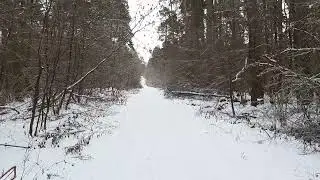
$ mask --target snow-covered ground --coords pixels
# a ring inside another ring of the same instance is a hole
[[[199,114],[199,106],[190,105],[187,100],[171,99],[166,99],[161,90],[149,87],[145,87],[138,93],[130,96],[125,106],[115,106],[109,116],[102,117],[98,122],[109,122],[106,124],[116,124],[117,128],[111,128],[112,133],[108,133],[98,137],[92,137],[90,144],[84,147],[81,158],[70,155],[65,155],[65,149],[58,147],[35,148],[31,150],[17,149],[0,147],[0,172],[14,165],[18,165],[18,176],[24,175],[23,179],[64,179],[85,180],[96,179],[125,180],[248,180],[252,179],[265,180],[315,180],[320,179],[320,153],[305,154],[303,150],[303,144],[291,138],[278,138],[270,140],[266,132],[257,128],[250,128],[246,123],[232,124],[216,116],[206,118]],[[18,138],[13,134],[4,138],[1,133],[20,122],[0,124],[0,141]]]

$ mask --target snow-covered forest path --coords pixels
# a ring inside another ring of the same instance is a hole
[[[144,87],[139,93],[130,97],[127,105],[115,118],[120,122],[120,126],[112,136],[108,136],[95,141],[86,150],[94,155],[94,159],[75,166],[70,173],[70,179],[99,179],[122,180],[227,180],[270,179],[274,180],[317,179],[316,171],[320,164],[318,155],[304,156],[289,143],[279,144],[268,143],[264,144],[243,140],[241,142],[242,137],[235,137],[231,129],[224,131],[219,128],[209,128],[201,117],[197,116],[195,108],[186,104],[179,100],[165,99],[161,91],[150,87]],[[244,136],[259,130],[247,128],[242,130]]]

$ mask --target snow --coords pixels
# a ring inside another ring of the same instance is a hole
[[[86,160],[79,160],[70,155],[65,155],[63,149],[50,147],[30,151],[30,161],[34,161],[38,158],[45,168],[29,167],[30,173],[22,179],[32,179],[36,177],[41,180],[49,177],[47,171],[51,173],[50,178],[75,180],[82,179],[86,180],[93,179],[128,180],[243,180],[253,179],[266,180],[315,180],[320,179],[320,153],[304,154],[303,149],[303,144],[291,138],[283,138],[270,139],[265,132],[255,128],[250,128],[246,123],[232,124],[217,116],[206,118],[199,114],[199,106],[192,106],[188,100],[174,99],[166,99],[161,90],[145,86],[139,92],[130,96],[125,106],[115,106],[111,115],[104,117],[104,121],[113,122],[118,122],[117,127],[112,129],[112,133],[106,134],[98,138],[94,137],[90,144],[83,149],[83,154],[90,158]],[[22,160],[25,155],[25,150],[0,147],[0,171],[18,164],[18,175],[21,175],[21,170],[23,166]],[[18,122],[1,124],[0,132],[9,128]],[[1,134],[0,143],[5,138]],[[11,138],[16,138],[13,134]]]

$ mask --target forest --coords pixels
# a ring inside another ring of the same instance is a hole
[[[50,113],[58,114],[62,108],[67,109],[70,102],[78,102],[93,89],[103,89],[110,88],[119,90],[136,88],[140,87],[140,79],[144,66],[132,44],[131,39],[137,29],[132,30],[129,24],[131,19],[126,0],[97,1],[83,0],[47,0],[43,1],[37,0],[5,0],[0,2],[0,87],[0,110],[13,109],[4,105],[13,101],[22,101],[29,96],[32,102],[29,108],[31,113],[29,131],[30,136],[36,136],[38,131],[46,129],[46,123]]]
[[[216,93],[228,97],[232,104],[237,101],[245,105],[249,99],[251,106],[258,106],[264,103],[271,103],[276,112],[273,117],[281,127],[288,127],[288,131],[300,138],[302,137],[309,142],[313,141],[320,142],[319,96],[320,74],[320,5],[319,1],[305,0],[204,0],[195,1],[189,0],[172,0],[164,2],[160,11],[161,19],[161,24],[158,29],[163,45],[154,49],[146,71],[146,75],[149,84],[172,91],[188,91],[198,93]],[[291,118],[293,114],[299,116],[296,121]],[[232,116],[236,116],[234,109]]]
[[[90,179],[131,180],[251,180],[320,180],[320,0],[0,0],[0,180],[38,180],[51,179],[86,180]]]

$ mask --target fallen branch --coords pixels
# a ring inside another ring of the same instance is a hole
[[[105,100],[101,97],[97,97],[93,96],[82,95],[74,93],[72,94],[77,97],[78,97],[82,98],[80,97],[84,98],[96,100]]]
[[[18,114],[20,114],[20,113],[16,108],[8,106],[0,106],[0,110],[7,109],[14,111]]]
[[[65,136],[74,135],[87,131],[84,129],[78,129],[80,130],[74,129],[62,129],[62,131],[60,132],[55,130],[49,131],[51,132],[47,132],[44,134],[40,134],[40,136],[38,137],[47,138],[57,136]]]
[[[29,149],[32,147],[30,146],[22,146],[16,145],[4,144],[0,144],[0,146],[9,147],[18,148]]]
[[[13,175],[14,176],[9,179],[13,180],[16,179],[17,175],[16,170],[16,166],[15,166],[11,168],[0,176],[0,180],[5,180],[9,178],[11,176],[9,175]]]
[[[220,95],[208,93],[193,92],[191,91],[171,91],[169,92],[173,94],[190,95],[205,96],[219,97],[228,98],[230,97],[224,95]]]
[[[267,128],[263,127],[259,122],[255,122],[255,124],[259,125],[260,129],[264,131],[271,140],[272,136],[267,132]]]

